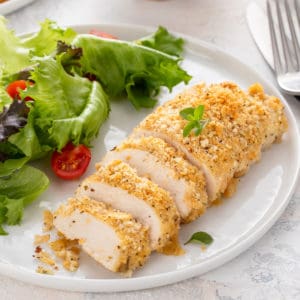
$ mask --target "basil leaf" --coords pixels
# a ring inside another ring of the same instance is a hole
[[[200,135],[203,129],[207,124],[209,120],[204,120],[202,119],[204,112],[204,105],[199,105],[199,106],[195,108],[191,107],[183,109],[179,113],[182,118],[188,121],[189,121],[183,130],[183,136],[186,137],[190,134],[191,131],[193,131],[195,136],[196,136]]]
[[[184,127],[183,132],[183,136],[186,137],[188,136],[193,129],[194,127],[195,129],[195,123],[196,125],[197,121],[192,121],[190,122]]]
[[[192,116],[194,115],[194,111],[195,109],[191,107],[187,108],[186,108],[180,111],[180,113],[179,113],[182,118],[186,120],[190,120],[189,118],[192,114]]]
[[[194,131],[195,136],[197,136],[201,134],[203,128],[201,127],[203,126],[197,126]],[[200,125],[199,122],[198,125]]]
[[[185,245],[192,242],[197,243],[208,245],[209,245],[213,242],[213,238],[208,233],[201,231],[193,234],[188,241],[183,244]]]
[[[194,119],[197,120],[201,120],[203,116],[204,110],[204,105],[199,105],[194,111]]]

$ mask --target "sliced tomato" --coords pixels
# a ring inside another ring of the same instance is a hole
[[[51,166],[55,174],[59,177],[63,179],[70,180],[78,178],[85,172],[90,162],[91,158],[91,154],[90,150],[86,146],[82,145],[75,146],[70,142],[63,148],[61,152],[55,151],[52,156],[51,161]]]
[[[108,33],[94,29],[91,29],[89,32],[89,34],[91,34],[99,37],[111,39],[118,39],[117,37]]]
[[[18,80],[9,84],[6,89],[7,93],[14,99],[21,99],[20,94],[20,90],[26,90],[28,86],[28,85],[32,85],[33,83],[29,81],[22,80]],[[27,97],[23,100],[28,101],[32,100],[32,98],[31,97]]]

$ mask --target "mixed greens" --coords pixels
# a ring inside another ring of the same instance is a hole
[[[156,33],[136,41],[129,42],[98,37],[88,34],[78,34],[70,28],[62,29],[53,21],[45,20],[36,34],[21,39],[7,28],[6,20],[0,16],[0,89],[0,234],[7,234],[1,225],[15,225],[21,221],[23,208],[34,200],[47,188],[49,181],[43,172],[29,165],[30,161],[41,158],[50,153],[63,151],[64,147],[71,147],[82,144],[88,147],[97,135],[100,127],[109,115],[111,99],[125,94],[136,109],[154,106],[161,86],[165,86],[169,89],[181,82],[187,83],[191,78],[179,65],[183,48],[183,40],[173,36],[163,27],[159,27]],[[25,88],[17,89],[13,97],[7,88],[13,83],[25,83]]]

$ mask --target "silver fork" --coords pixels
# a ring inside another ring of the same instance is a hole
[[[299,16],[300,10],[299,3],[295,0],[293,2],[286,0],[267,0],[267,12],[269,24],[272,46],[275,70],[276,75],[279,86],[284,92],[295,95],[300,95],[300,46],[298,37],[300,34],[300,21]]]

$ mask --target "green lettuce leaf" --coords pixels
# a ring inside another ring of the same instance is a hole
[[[0,177],[0,234],[6,234],[1,225],[5,224],[10,225],[14,225],[19,224],[21,220],[23,215],[23,211],[24,207],[30,204],[34,200],[48,187],[49,181],[45,174],[37,169],[30,166],[24,166],[10,175],[4,177]]]
[[[39,56],[41,57],[50,54],[56,50],[58,40],[59,41],[63,41],[70,44],[77,34],[73,29],[69,28],[64,29],[60,27],[53,21],[47,19],[40,24],[40,30],[36,33],[28,37],[21,40],[22,45],[26,48],[31,49],[31,56]]]
[[[65,29],[59,28],[55,22],[47,20],[40,24],[40,30],[36,33],[25,38],[20,38],[15,35],[13,31],[7,28],[7,20],[2,16],[0,16],[0,67],[7,76],[16,73],[18,73],[22,70],[32,65],[31,57],[36,56],[41,56],[48,55],[54,52],[56,48],[57,42],[59,40],[69,43],[73,40],[76,34],[73,30],[69,28]]]
[[[26,67],[30,65],[30,59],[29,55],[30,49],[23,47],[23,46],[19,38],[15,35],[13,31],[8,29],[6,25],[7,25],[7,20],[2,16],[0,16],[0,46],[1,44],[0,51],[0,67],[8,73],[13,73],[17,72]]]
[[[45,140],[43,139],[44,133],[39,133],[35,126],[35,106],[31,106],[26,126],[17,133],[9,137],[8,141],[13,145],[19,149],[19,152],[28,157],[32,160],[42,157],[53,149],[47,144],[47,139]]]
[[[159,27],[156,32],[148,36],[136,41],[137,43],[138,44],[155,49],[174,56],[181,56],[183,51],[184,40],[182,38],[178,38],[168,32],[166,28],[159,26]]]
[[[11,175],[12,173],[18,169],[19,169],[24,166],[27,161],[28,163],[29,158],[27,157],[21,157],[23,158],[15,159],[8,159],[3,162],[0,162],[0,177],[7,176]]]
[[[58,56],[56,60],[50,57],[46,57],[42,59],[38,59],[38,65],[34,70],[31,77],[35,84],[22,93],[22,96],[29,96],[34,99],[34,125],[39,139],[43,145],[47,145],[54,149],[60,149],[65,146],[70,140],[75,144],[81,143],[89,145],[91,140],[96,136],[101,125],[107,117],[109,112],[109,104],[107,96],[98,82],[92,82],[85,78],[69,75],[64,69]]]
[[[179,59],[156,50],[125,41],[112,40],[104,39],[90,35],[78,35],[73,42],[76,47],[80,47],[83,51],[83,55],[81,59],[82,71],[87,74],[94,74],[109,96],[116,96],[120,95],[125,91],[133,105],[138,109],[141,107],[152,107],[156,102],[155,97],[158,93],[161,86],[165,86],[170,90],[176,85],[182,81],[186,83],[192,78],[178,65]]]
[[[4,107],[5,106],[11,104],[12,100],[12,99],[8,94],[5,89],[4,85],[0,83],[0,112],[2,112]],[[0,71],[0,75],[1,77],[1,73]],[[1,62],[1,58],[0,60]]]

